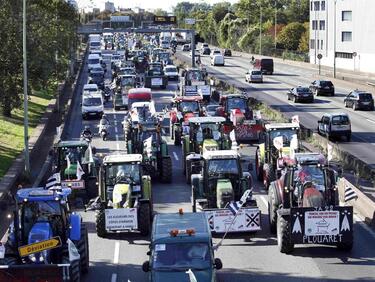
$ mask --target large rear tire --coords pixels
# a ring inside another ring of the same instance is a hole
[[[162,158],[162,162],[161,177],[161,182],[166,183],[171,183],[172,181],[172,161],[170,156],[167,156]]]
[[[70,282],[80,282],[81,280],[81,273],[80,260],[75,260],[71,262],[70,262],[69,258],[69,254],[68,254],[64,251],[62,262],[64,264],[70,264],[69,268],[70,276]]]
[[[96,230],[98,237],[104,238],[107,236],[107,232],[105,226],[105,210],[103,209],[101,209],[96,212]]]
[[[277,211],[280,205],[277,195],[277,191],[275,185],[276,184],[271,184],[268,193],[268,197],[269,201],[268,206],[269,219],[270,231],[272,234],[276,234],[277,230]]]
[[[88,233],[86,225],[82,223],[81,226],[81,237],[79,241],[73,241],[76,246],[80,255],[80,268],[82,273],[86,273],[88,272],[89,264],[89,250],[88,237]]]
[[[174,130],[174,145],[177,146],[181,146],[181,135],[180,131],[176,130]]]
[[[336,245],[338,249],[342,251],[349,252],[351,251],[353,246],[353,242],[349,242],[351,243],[339,243]]]
[[[282,253],[286,253],[287,254],[291,253],[294,249],[294,244],[291,243],[291,236],[289,223],[286,219],[281,216],[277,218],[277,238],[279,251]]]
[[[98,196],[98,192],[97,181],[96,179],[88,179],[86,183],[87,183],[86,191],[88,199],[89,200],[96,198]]]
[[[151,214],[150,203],[142,203],[139,208],[139,219],[138,217],[139,223],[138,221],[139,230],[142,236],[146,236],[150,233],[151,221]]]
[[[259,148],[257,148],[256,153],[255,159],[256,163],[256,174],[258,181],[263,181],[263,165],[261,165],[260,155],[259,150]]]
[[[19,264],[19,263],[16,257],[11,256],[7,256],[2,259],[0,259],[0,265],[6,265],[10,266],[11,265],[15,265]]]

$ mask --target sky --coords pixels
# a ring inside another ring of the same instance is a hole
[[[142,0],[144,1],[136,0],[112,0],[109,2],[114,2],[116,8],[120,6],[120,7],[129,8],[139,7],[145,9],[155,9],[160,8],[167,11],[171,12],[173,7],[179,2],[187,1],[190,2],[200,2],[212,4],[225,1],[223,0]],[[107,0],[76,0],[80,8],[86,8],[88,5],[100,8],[101,10],[104,9],[104,4]],[[232,3],[237,2],[239,0],[225,0]],[[94,5],[89,5],[91,1]]]

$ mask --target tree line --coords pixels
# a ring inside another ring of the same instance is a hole
[[[76,27],[78,23],[78,15],[75,9],[63,0],[27,0],[27,21],[27,37],[28,77],[29,93],[32,94],[34,90],[45,89],[57,86],[57,82],[64,78],[74,46],[76,42]],[[1,44],[0,51],[0,107],[4,116],[10,117],[13,109],[21,106],[23,94],[22,35],[22,25],[23,21],[22,14],[22,0],[0,0],[0,40]]]
[[[289,51],[307,53],[309,49],[309,0],[241,0],[234,4],[227,2],[222,2],[211,5],[204,3],[179,2],[174,8],[174,13],[177,17],[180,28],[190,28],[184,24],[184,18],[196,18],[195,28],[200,37],[206,42],[225,48],[230,48],[248,52],[261,53],[264,55],[281,55],[279,51],[285,52]],[[277,34],[275,39],[275,29]]]

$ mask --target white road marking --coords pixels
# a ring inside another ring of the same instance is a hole
[[[118,264],[119,260],[120,243],[119,241],[118,241],[115,242],[114,257],[113,262],[114,264]]]
[[[260,195],[259,197],[262,201],[266,208],[268,209],[268,203],[264,195]]]
[[[111,277],[111,282],[116,282],[117,280],[117,273],[113,273]]]
[[[118,152],[120,149],[120,145],[117,141],[116,145]]]
[[[115,131],[117,137],[118,132],[118,128],[116,127],[115,126]]]
[[[176,153],[177,152],[173,152],[174,157],[178,162],[179,159]]]

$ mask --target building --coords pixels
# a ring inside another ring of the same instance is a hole
[[[105,9],[103,10],[108,11],[110,12],[113,13],[115,12],[115,7],[113,2],[108,1],[106,2],[105,3]]]
[[[318,55],[321,54],[320,64],[327,66],[334,67],[334,54],[336,50],[336,67],[338,68],[364,72],[375,73],[375,18],[372,12],[375,11],[375,0],[310,0],[310,63],[317,64],[319,63]]]

